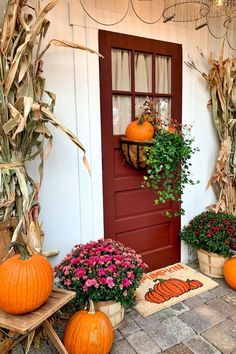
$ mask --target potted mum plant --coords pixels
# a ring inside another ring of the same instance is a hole
[[[92,299],[95,303],[95,308],[101,310],[107,314],[112,322],[113,328],[118,328],[123,319],[124,313],[124,307],[132,307],[136,301],[135,291],[140,284],[143,273],[147,266],[142,260],[141,256],[137,254],[133,249],[127,247],[116,241],[109,239],[102,240],[96,241],[92,241],[84,245],[80,244],[75,246],[72,250],[55,268],[55,276],[58,280],[58,286],[71,290],[76,291],[76,297],[74,301],[75,307],[80,308],[88,299]]]
[[[216,213],[212,211],[205,211],[193,218],[188,225],[184,227],[180,234],[181,239],[185,241],[186,244],[192,246],[197,249],[200,271],[207,275],[214,277],[223,277],[223,267],[226,260],[233,255],[236,249],[236,217],[230,214],[220,212]]]

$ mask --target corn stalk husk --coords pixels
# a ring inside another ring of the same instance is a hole
[[[223,59],[223,46],[222,46],[218,60],[214,59],[211,52],[209,59],[210,69],[208,73],[209,74],[201,73],[206,80],[210,91],[211,98],[208,105],[211,110],[212,118],[219,138],[220,148],[213,175],[209,181],[209,185],[212,185],[217,198],[217,202],[208,208],[216,212],[220,211],[236,215],[236,58],[229,58]],[[199,71],[192,60],[186,63],[190,67]]]
[[[53,39],[43,49],[41,46],[50,24],[46,17],[48,13],[59,1],[53,0],[43,7],[39,0],[35,0],[35,5],[28,4],[27,0],[9,0],[6,6],[5,14],[0,33],[0,222],[15,216],[18,220],[18,224],[12,236],[12,242],[19,238],[25,243],[31,253],[40,253],[42,249],[43,234],[38,219],[39,207],[38,196],[43,176],[43,169],[45,160],[51,150],[53,137],[49,129],[50,124],[62,131],[74,144],[84,152],[84,164],[89,169],[85,154],[85,148],[74,134],[58,121],[53,112],[55,104],[56,95],[51,92],[45,91],[45,80],[42,74],[43,63],[42,58],[46,51],[52,46],[63,47],[83,50],[98,54],[94,51],[81,45],[63,40]],[[39,181],[34,181],[29,175],[27,165],[33,161],[38,161]]]

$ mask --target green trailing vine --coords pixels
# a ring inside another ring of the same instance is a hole
[[[154,202],[156,205],[161,204],[165,204],[166,202],[173,201],[180,203],[180,210],[173,215],[168,212],[166,214],[170,216],[184,215],[185,211],[182,207],[182,201],[181,197],[183,193],[184,189],[187,184],[193,185],[197,183],[191,177],[190,169],[191,165],[190,160],[193,154],[197,152],[199,149],[192,146],[194,139],[189,138],[179,131],[172,124],[167,128],[162,128],[156,131],[154,139],[154,145],[147,148],[147,166],[146,175],[144,175],[143,187],[152,188],[155,192],[155,197]]]

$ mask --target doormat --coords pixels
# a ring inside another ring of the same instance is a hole
[[[136,290],[137,302],[134,308],[144,317],[148,316],[163,309],[194,296],[207,291],[219,285],[219,284],[188,266],[182,263],[178,263],[167,267],[144,274],[140,287]]]

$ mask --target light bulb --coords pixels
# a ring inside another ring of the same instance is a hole
[[[222,0],[217,0],[216,5],[218,6],[222,6]]]

